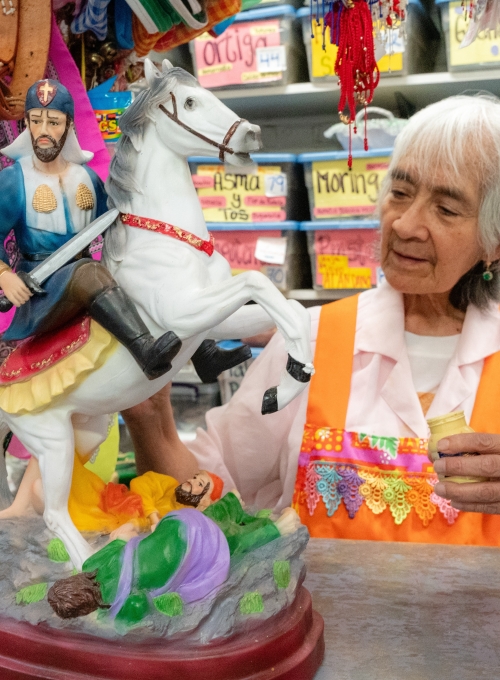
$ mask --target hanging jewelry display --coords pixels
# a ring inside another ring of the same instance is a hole
[[[404,39],[404,23],[406,16],[406,0],[331,0],[327,6],[324,0],[315,0],[315,9],[311,4],[311,21],[323,24],[323,49],[329,32],[329,40],[338,47],[335,65],[335,73],[339,79],[340,95],[338,109],[340,120],[349,126],[349,144],[348,167],[352,168],[352,124],[356,134],[356,108],[360,106],[365,108],[364,125],[364,149],[368,150],[366,123],[367,117],[366,108],[372,101],[380,76],[375,53],[375,41],[381,44],[386,53],[391,54],[396,39]]]

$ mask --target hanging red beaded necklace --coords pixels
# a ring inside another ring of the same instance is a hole
[[[330,10],[326,15],[324,21],[324,30],[329,26],[331,42],[338,46],[335,68],[335,74],[339,77],[340,95],[338,108],[340,119],[349,126],[349,142],[348,167],[352,168],[352,135],[351,124],[355,124],[356,104],[364,105],[365,111],[364,149],[368,150],[366,107],[372,102],[375,89],[378,84],[380,75],[375,56],[372,16],[367,0],[348,0],[347,6],[342,1],[333,2]]]

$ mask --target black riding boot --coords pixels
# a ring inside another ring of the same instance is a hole
[[[134,303],[121,287],[116,286],[107,289],[98,295],[92,302],[89,308],[89,315],[116,337],[130,352],[148,379],[153,380],[163,375],[171,369],[171,362],[181,348],[181,341],[175,333],[170,331],[155,340],[138,313]]]
[[[245,344],[232,350],[224,350],[218,347],[215,341],[209,340],[204,340],[192,357],[192,361],[196,371],[203,383],[208,383],[215,382],[220,373],[233,367],[251,358],[251,350],[249,346]]]

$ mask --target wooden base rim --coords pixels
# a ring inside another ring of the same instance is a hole
[[[203,646],[163,640],[138,641],[128,637],[111,641],[87,635],[50,628],[41,624],[36,626],[10,619],[0,619],[0,679],[5,680],[161,680],[287,680],[312,680],[322,661],[324,653],[323,618],[313,610],[309,592],[301,586],[293,603],[284,611],[245,633],[220,642]]]

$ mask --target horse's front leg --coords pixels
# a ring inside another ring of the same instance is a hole
[[[73,564],[77,569],[81,569],[83,563],[93,552],[91,547],[83,538],[73,523],[68,511],[68,500],[71,486],[74,458],[74,437],[70,417],[46,411],[37,415],[22,416],[18,421],[12,423],[12,429],[29,451],[38,459],[42,481],[45,508],[43,516],[48,529],[63,541]]]
[[[249,271],[203,289],[191,289],[188,293],[180,294],[169,306],[169,317],[168,321],[179,337],[184,338],[206,332],[220,324],[251,299],[257,302],[272,319],[284,337],[286,347],[289,353],[289,360],[278,387],[269,388],[264,397],[262,413],[271,413],[285,406],[305,388],[313,371],[310,338],[310,317],[306,310],[296,301],[287,301],[274,285],[261,272]],[[236,336],[243,334],[235,329]]]

